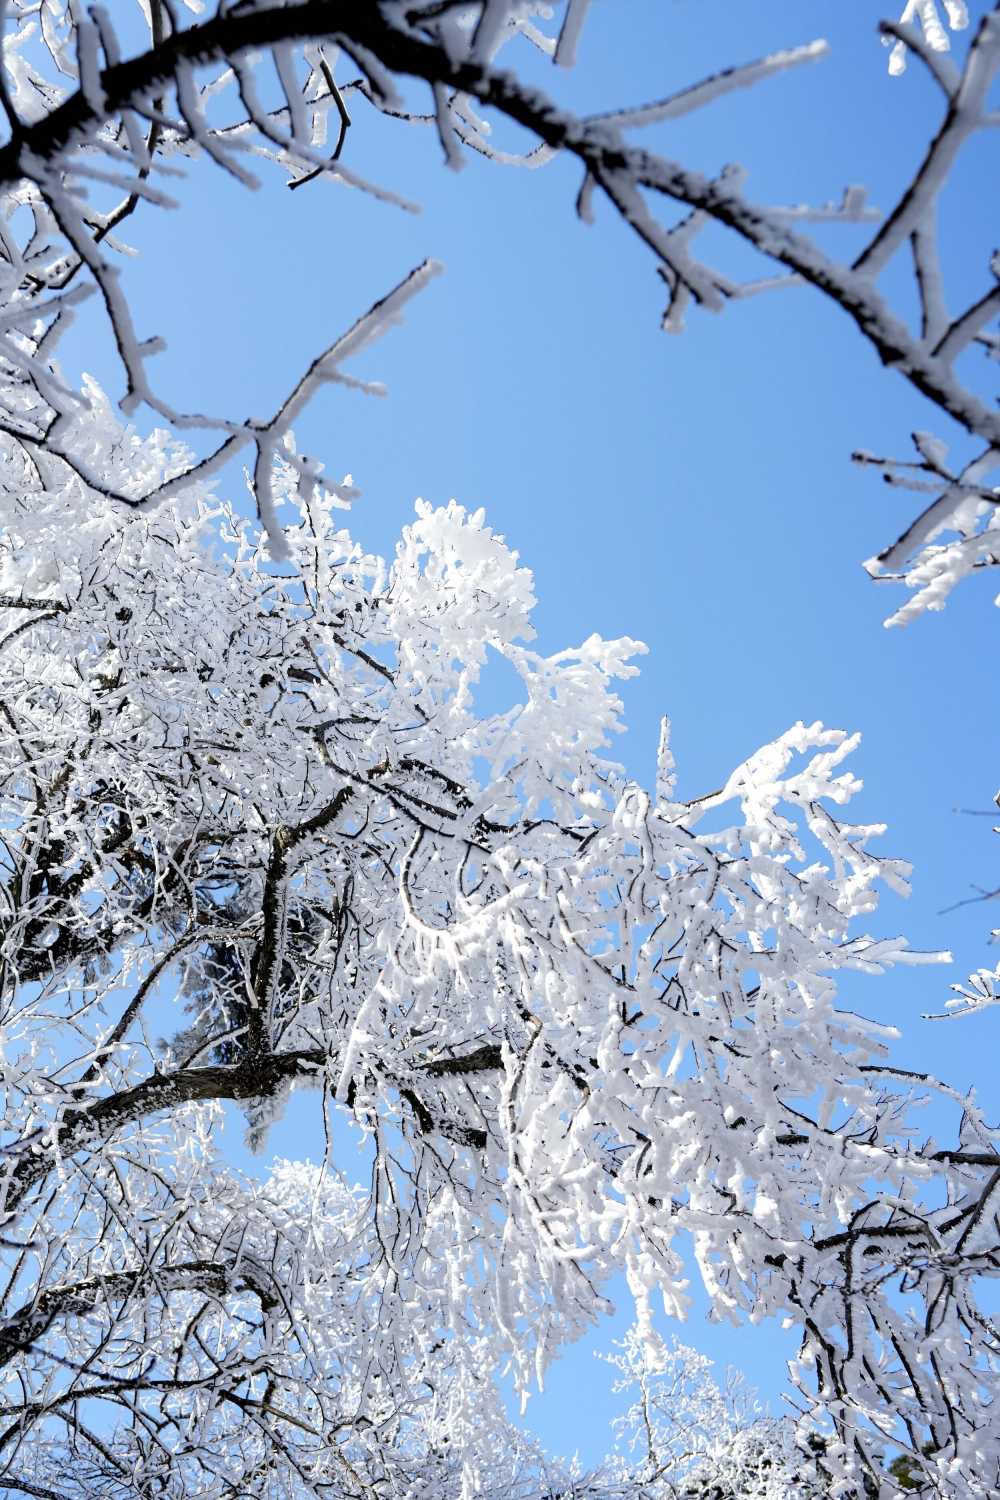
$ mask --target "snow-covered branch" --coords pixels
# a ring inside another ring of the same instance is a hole
[[[904,43],[934,72],[945,96],[945,117],[921,165],[869,242],[853,260],[839,261],[793,224],[814,217],[864,223],[871,215],[863,196],[849,189],[840,208],[789,209],[754,202],[744,191],[744,174],[727,168],[713,179],[631,141],[631,132],[708,107],[733,89],[761,86],[781,71],[822,60],[824,44],[813,44],[725,70],[657,101],[578,118],[496,62],[511,42],[534,43],[567,65],[581,37],[587,6],[571,4],[551,39],[529,17],[545,8],[519,0],[423,6],[391,0],[363,7],[331,0],[223,7],[206,19],[184,17],[175,7],[150,7],[150,47],[126,59],[104,11],[100,26],[78,23],[72,10],[42,33],[50,55],[78,86],[42,75],[28,38],[34,6],[15,0],[9,11],[19,29],[6,42],[9,139],[0,149],[0,188],[35,214],[36,232],[22,249],[6,234],[10,312],[3,350],[33,380],[38,399],[9,413],[7,431],[70,460],[62,434],[74,399],[54,379],[46,355],[69,311],[53,293],[82,269],[102,297],[126,374],[125,408],[144,403],[176,425],[220,430],[224,435],[215,464],[250,440],[258,445],[257,501],[269,512],[267,442],[280,438],[281,417],[258,431],[223,417],[175,411],[153,390],[145,363],[161,344],[136,332],[105,237],[126,207],[169,202],[153,180],[168,156],[200,150],[248,183],[247,150],[275,157],[296,185],[325,171],[365,187],[344,161],[349,121],[344,92],[357,91],[389,117],[417,118],[400,93],[410,79],[429,85],[433,99],[425,120],[437,129],[447,161],[459,162],[463,145],[501,161],[536,165],[555,151],[577,156],[585,176],[578,208],[589,217],[596,190],[653,252],[670,294],[664,326],[679,331],[689,302],[717,311],[730,299],[791,280],[811,284],[846,313],[879,358],[985,447],[977,466],[978,506],[946,497],[870,566],[882,576],[904,576],[919,592],[893,619],[940,604],[959,576],[993,561],[995,497],[987,483],[1000,442],[1000,419],[955,361],[977,341],[991,351],[998,296],[992,281],[969,307],[949,311],[937,257],[937,203],[961,149],[973,135],[995,123],[989,95],[1000,63],[1000,17],[995,9],[983,16],[961,69],[944,56],[948,35],[934,4],[909,5],[900,22],[885,23],[897,71]],[[784,273],[739,285],[698,258],[694,242],[701,225],[720,222]],[[882,296],[877,278],[910,245],[921,304],[920,326],[914,329]],[[536,137],[537,149],[516,156],[491,145],[472,105],[510,119]],[[80,201],[79,190],[113,180],[126,196],[102,215]],[[334,350],[319,358],[291,400],[296,404],[334,373]],[[263,58],[269,59],[285,103],[274,111],[260,103]],[[337,84],[336,56],[352,59],[363,78]],[[330,110],[338,123],[333,155],[322,152]],[[28,331],[39,317],[50,331],[45,352]],[[222,125],[209,113],[223,97],[236,113]],[[968,23],[964,7],[950,6],[947,21],[956,30]],[[936,536],[957,530],[959,542],[934,545]],[[688,216],[671,223],[670,208],[679,206]],[[175,492],[176,476],[155,497]]]
[[[341,366],[390,326],[438,268],[426,261],[320,355],[267,423],[173,409],[146,376],[157,342],[139,335],[122,285],[113,230],[129,213],[166,208],[169,170],[198,153],[249,185],[249,155],[277,162],[295,187],[329,174],[399,202],[349,166],[359,98],[389,118],[421,119],[453,165],[465,149],[532,168],[563,152],[581,165],[580,217],[603,198],[649,248],[668,291],[667,325],[774,285],[807,284],[840,307],[877,355],[978,443],[975,456],[954,467],[939,437],[918,432],[915,465],[858,455],[931,503],[880,564],[921,585],[911,610],[942,600],[959,573],[993,563],[1000,417],[964,370],[997,312],[996,269],[968,308],[951,307],[935,238],[942,190],[965,142],[996,123],[989,94],[1000,66],[1000,12],[985,15],[961,68],[944,60],[930,0],[887,31],[932,71],[944,100],[943,124],[899,201],[850,261],[829,255],[807,226],[873,220],[862,189],[799,206],[755,204],[741,168],[704,176],[632,136],[823,57],[818,44],[719,72],[649,103],[576,116],[497,62],[511,43],[571,63],[589,7],[573,0],[554,19],[532,0],[247,0],[200,19],[169,0],[144,5],[150,45],[126,58],[107,10],[9,0],[1,98],[9,129],[0,153],[0,615],[0,1065],[4,1097],[0,1149],[0,1484],[27,1494],[303,1499],[315,1495],[667,1500],[752,1482],[759,1492],[889,1500],[892,1464],[942,1500],[996,1493],[998,1343],[981,1287],[1000,1270],[1000,1136],[964,1094],[895,1062],[892,1033],[847,1004],[849,975],[929,958],[865,932],[882,886],[904,890],[908,866],[868,847],[884,829],[847,821],[854,737],[798,723],[706,797],[677,802],[666,733],[653,795],[631,781],[609,753],[639,643],[595,637],[548,657],[532,648],[533,579],[480,514],[420,504],[391,561],[367,555],[341,524],[350,492],[296,451],[292,424],[322,383],[362,387]],[[638,1322],[617,1368],[640,1393],[628,1426],[638,1448],[590,1477],[552,1463],[506,1421],[495,1384],[505,1370],[525,1397],[559,1349],[595,1321],[616,1275],[626,1276]],[[777,1317],[799,1328],[800,1421],[737,1435],[719,1403],[693,1403],[652,1331],[652,1303],[685,1314],[691,1254],[718,1318]],[[219,1156],[218,1117],[233,1102],[259,1146],[293,1088],[316,1093],[318,1132],[337,1114],[363,1136],[371,1176],[363,1191],[341,1181],[330,1144],[321,1166],[278,1165],[266,1182],[247,1182]],[[99,297],[125,372],[125,410],[146,406],[169,424],[145,439],[123,425],[97,384],[69,388],[54,355],[87,290]],[[762,277],[740,284],[699,257],[699,232],[714,223],[762,256]],[[255,452],[253,524],[216,495],[226,461],[244,447]],[[878,277],[911,253],[921,309],[913,325],[886,300]],[[954,1145],[922,1140],[911,1105],[921,1091],[955,1109]],[[508,712],[477,713],[474,689],[497,658],[519,685]],[[489,112],[530,132],[526,152],[491,145]],[[196,460],[178,434],[213,433],[214,453]],[[956,1007],[994,1003],[986,973]]]
[[[802,724],[740,766],[711,798],[674,802],[668,749],[653,799],[607,758],[637,643],[590,640],[547,658],[531,649],[532,578],[479,515],[421,505],[391,564],[366,555],[343,529],[339,501],[279,457],[270,480],[294,570],[276,576],[262,535],[196,481],[153,514],[125,509],[72,478],[26,485],[9,522],[0,585],[9,622],[0,659],[5,1112],[0,1162],[0,1250],[10,1263],[1,1462],[48,1483],[82,1403],[101,1403],[103,1458],[179,1494],[265,1494],[265,1473],[299,1496],[350,1465],[361,1487],[414,1452],[435,1493],[494,1493],[479,1428],[491,1423],[508,1470],[522,1441],[502,1423],[491,1382],[507,1362],[525,1394],[558,1348],[601,1313],[611,1277],[625,1273],[645,1330],[654,1298],[684,1314],[690,1249],[719,1316],[792,1318],[802,1330],[803,1432],[781,1437],[805,1464],[821,1436],[823,1470],[862,1491],[903,1451],[948,1495],[989,1492],[1000,1441],[980,1419],[996,1356],[977,1287],[997,1266],[997,1134],[956,1094],[963,1130],[950,1152],[915,1135],[908,1096],[941,1087],[893,1065],[887,1032],[837,1001],[846,975],[912,959],[904,943],[864,936],[880,882],[902,887],[907,867],[868,848],[880,829],[847,822],[854,738]],[[292,1087],[312,1089],[365,1133],[372,1167],[368,1192],[346,1192],[332,1169],[295,1169],[265,1188],[243,1184],[217,1156],[212,1121],[223,1100],[237,1103],[259,1143]],[[91,386],[75,441],[109,474],[119,464],[152,477],[188,462],[165,433],[138,439]],[[484,719],[471,708],[475,683],[490,657],[504,657],[523,685],[515,708]],[[650,1468],[608,1471],[591,1494],[672,1494]],[[189,1015],[181,1028],[168,999],[179,984]],[[206,1261],[225,1283],[179,1274]]]

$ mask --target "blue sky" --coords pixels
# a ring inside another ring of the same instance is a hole
[[[904,1029],[897,1056],[904,1066],[929,1066],[998,1107],[996,1014],[938,1026],[921,1020],[971,968],[997,960],[987,940],[997,907],[944,908],[998,879],[991,818],[958,815],[957,806],[987,810],[998,779],[994,612],[989,578],[965,585],[945,611],[900,631],[881,628],[899,595],[871,583],[859,566],[909,520],[914,502],[849,464],[856,447],[904,456],[914,426],[956,436],[862,344],[847,320],[803,288],[733,305],[720,318],[694,311],[682,338],[659,332],[663,293],[650,256],[602,204],[591,229],[573,218],[577,170],[561,162],[528,174],[472,160],[461,174],[445,171],[433,133],[381,122],[356,99],[347,164],[422,204],[418,216],[322,181],[291,194],[265,164],[257,195],[201,167],[171,186],[182,206],[174,215],[147,209],[122,230],[142,254],[123,268],[141,336],[162,332],[170,345],[152,370],[168,400],[237,416],[270,414],[320,349],[427,254],[448,269],[410,308],[405,322],[351,370],[389,383],[386,402],[332,388],[319,397],[296,429],[299,445],[363,488],[351,525],[368,547],[389,549],[417,496],[483,507],[536,573],[540,646],[553,651],[596,632],[642,638],[651,650],[624,696],[631,729],[617,750],[636,777],[651,778],[659,715],[670,713],[683,797],[713,789],[736,763],[801,717],[864,732],[853,766],[866,782],[858,814],[889,825],[883,848],[915,863],[914,894],[907,904],[886,893],[877,930],[906,933],[915,948],[951,948],[956,966],[851,981],[844,1000]],[[846,183],[863,182],[886,209],[938,124],[938,101],[918,65],[891,81],[875,29],[880,6],[820,0],[595,0],[575,74],[527,64],[577,110],[648,101],[729,64],[824,35],[833,44],[830,59],[726,99],[701,116],[647,132],[647,143],[711,172],[735,159],[751,169],[746,192],[771,203],[837,199]],[[606,1447],[607,1371],[583,1348],[562,1359],[528,1418],[549,1444],[594,1458]],[[994,197],[976,183],[977,157],[959,172],[946,200],[944,260],[955,285],[982,290]],[[781,1391],[786,1334],[712,1329],[700,1311],[681,1335],[718,1359],[741,1364],[765,1395]],[[66,359],[119,391],[119,376],[94,324],[82,319]],[[297,1107],[273,1142],[280,1154],[319,1154],[313,1116]],[[705,238],[722,265],[748,264],[721,235]],[[860,246],[863,229],[831,227],[825,243]],[[888,284],[911,296],[906,273]]]

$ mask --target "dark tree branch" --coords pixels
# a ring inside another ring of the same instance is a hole
[[[158,1292],[205,1292],[220,1297],[237,1287],[247,1287],[257,1293],[264,1307],[270,1309],[277,1305],[275,1297],[261,1281],[259,1273],[247,1263],[227,1263],[217,1260],[194,1260],[174,1265],[156,1266],[154,1278],[146,1268],[102,1274],[67,1286],[48,1287],[16,1312],[0,1321],[0,1367],[37,1344],[58,1319],[90,1313],[100,1305],[125,1301],[152,1282]]]

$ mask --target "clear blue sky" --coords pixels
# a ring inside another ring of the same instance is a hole
[[[415,217],[321,181],[292,194],[266,166],[256,196],[202,167],[174,186],[181,212],[145,211],[123,229],[142,256],[123,270],[141,336],[163,332],[170,345],[153,370],[171,401],[238,416],[270,414],[314,355],[426,254],[443,259],[448,270],[353,373],[388,381],[387,402],[330,389],[297,427],[298,444],[364,489],[351,524],[367,546],[388,549],[418,497],[481,506],[536,573],[540,646],[555,650],[590,634],[631,634],[650,645],[640,679],[624,692],[631,730],[618,749],[635,776],[650,779],[660,713],[672,715],[683,797],[711,789],[744,757],[800,717],[864,732],[853,766],[866,782],[858,813],[890,825],[883,847],[916,865],[913,899],[885,896],[878,930],[906,933],[916,948],[951,948],[957,964],[850,982],[845,1001],[904,1028],[899,1061],[936,1070],[998,1106],[996,1013],[936,1028],[919,1017],[947,999],[947,983],[996,958],[986,941],[1000,910],[977,904],[943,916],[940,909],[999,880],[991,819],[957,816],[955,807],[988,808],[997,782],[996,617],[989,578],[965,586],[945,611],[901,631],[881,628],[898,596],[869,582],[859,564],[899,532],[914,506],[848,463],[855,447],[904,456],[912,427],[950,431],[867,351],[845,319],[804,288],[735,305],[720,318],[694,311],[681,339],[659,332],[662,290],[650,256],[602,204],[593,229],[574,220],[577,169],[559,162],[533,174],[471,161],[460,175],[444,170],[433,133],[381,122],[358,100],[344,160],[423,205]],[[652,100],[723,66],[824,35],[834,47],[830,60],[727,99],[697,118],[647,132],[648,143],[710,171],[736,159],[750,168],[749,195],[779,203],[838,198],[845,183],[866,182],[876,203],[887,208],[936,126],[939,106],[918,65],[891,81],[875,30],[879,5],[812,0],[595,0],[574,75],[541,67],[543,81],[579,110]],[[583,1349],[559,1362],[528,1418],[550,1445],[595,1459],[606,1445],[607,1374]],[[947,201],[946,264],[973,291],[984,284],[995,200],[963,169]],[[766,1395],[781,1391],[787,1335],[712,1329],[698,1313],[681,1335],[718,1359],[741,1364]],[[121,390],[109,352],[84,319],[67,360]],[[279,1154],[319,1154],[313,1114],[296,1107],[273,1141]],[[837,226],[826,240],[853,246],[862,231]],[[723,264],[738,264],[722,236],[712,236]]]

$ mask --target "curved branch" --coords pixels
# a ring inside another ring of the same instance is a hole
[[[60,1318],[92,1312],[99,1304],[126,1301],[150,1278],[145,1267],[94,1276],[73,1284],[48,1288],[7,1318],[0,1320],[0,1369],[20,1353],[29,1350]],[[278,1305],[274,1295],[264,1287],[254,1268],[244,1263],[201,1259],[156,1269],[155,1286],[161,1292],[188,1291],[225,1295],[238,1283],[254,1291],[267,1309]]]
[[[67,1110],[55,1126],[35,1133],[1,1152],[10,1164],[0,1175],[0,1212],[10,1215],[30,1191],[49,1175],[57,1160],[102,1143],[126,1125],[192,1102],[216,1100],[244,1100],[273,1097],[288,1081],[313,1075],[325,1066],[326,1054],[317,1048],[268,1056],[254,1055],[236,1064],[181,1069],[173,1073],[155,1073],[131,1088],[100,1099],[86,1107]]]

